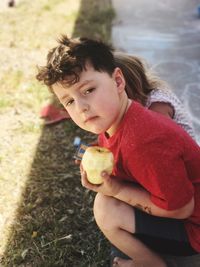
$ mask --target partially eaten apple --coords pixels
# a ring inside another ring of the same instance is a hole
[[[114,157],[112,153],[109,149],[102,147],[96,146],[92,146],[87,148],[82,158],[82,165],[87,174],[87,178],[90,183],[95,184],[100,184],[104,181],[103,180],[101,175],[102,171],[106,171],[109,175],[111,174],[114,166]]]

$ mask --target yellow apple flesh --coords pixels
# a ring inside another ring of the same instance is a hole
[[[87,148],[84,154],[81,162],[84,170],[86,171],[88,181],[93,184],[100,184],[104,181],[103,180],[101,175],[102,171],[106,171],[109,174],[111,174],[113,169],[114,163],[114,158],[112,153],[109,149],[102,147],[96,146],[92,146]]]

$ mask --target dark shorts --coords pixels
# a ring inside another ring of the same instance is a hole
[[[193,255],[198,254],[191,246],[188,239],[183,220],[164,218],[153,216],[143,212],[137,209],[134,209],[135,214],[136,232],[134,236],[140,240],[151,249],[160,254],[167,254],[177,256],[189,256]]]

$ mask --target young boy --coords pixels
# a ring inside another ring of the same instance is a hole
[[[136,102],[128,99],[125,89],[126,83],[120,68],[116,67],[112,51],[107,45],[102,42],[83,38],[72,40],[63,35],[58,46],[54,48],[47,54],[47,66],[40,68],[37,79],[49,86],[69,113],[73,121],[80,127],[85,130],[99,135],[99,144],[108,148],[113,152],[115,159],[114,171],[112,176],[102,173],[104,181],[102,185],[93,185],[88,182],[85,171],[81,168],[82,186],[97,192],[94,204],[94,216],[99,227],[112,244],[129,256],[129,260],[114,258],[113,266],[136,267],[166,267],[167,264],[162,255],[165,254],[183,256],[188,256],[200,253],[200,150],[198,146],[184,130],[171,120],[155,112],[146,109]]]

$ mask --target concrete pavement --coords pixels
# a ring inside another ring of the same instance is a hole
[[[141,56],[146,59],[157,73],[170,84],[177,95],[183,102],[192,120],[198,141],[200,144],[200,17],[198,14],[198,6],[200,6],[200,0],[120,0],[112,0],[117,16],[112,31],[112,38],[114,46],[120,50],[133,54]]]

